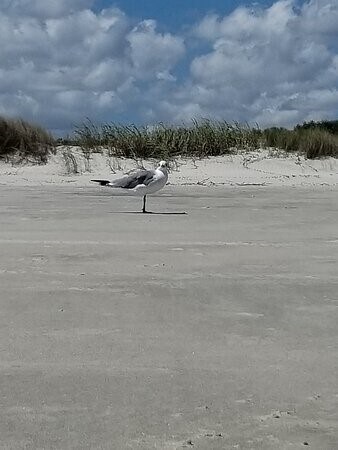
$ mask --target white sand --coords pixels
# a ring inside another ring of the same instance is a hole
[[[307,160],[303,156],[289,155],[279,151],[259,150],[261,151],[245,152],[231,156],[213,157],[195,160],[180,158],[170,163],[171,171],[168,182],[173,185],[183,185],[196,184],[208,186],[216,185],[235,186],[252,185],[275,186],[338,186],[338,159],[330,158],[315,160]],[[120,176],[131,170],[141,166],[148,168],[156,166],[157,161],[142,160],[136,161],[129,159],[109,157],[106,150],[101,154],[95,153],[88,162],[80,148],[73,147],[58,147],[57,154],[52,156],[46,165],[14,165],[4,162],[0,162],[0,184],[21,186],[30,185],[59,184],[71,183],[80,186],[89,185],[92,178],[103,178],[109,179]],[[78,173],[74,173],[74,162]]]

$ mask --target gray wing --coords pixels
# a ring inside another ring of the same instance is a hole
[[[111,181],[110,186],[118,188],[133,189],[137,186],[141,184],[148,185],[154,180],[155,174],[155,170],[140,170],[135,173],[116,180]]]

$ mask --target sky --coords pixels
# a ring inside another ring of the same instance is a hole
[[[338,118],[338,0],[266,0],[251,2],[231,0],[0,0],[0,116],[18,117],[41,124],[57,135],[66,135],[86,118],[98,123],[111,122],[145,124],[164,123],[189,124],[193,118],[245,122],[263,127],[276,126],[290,127],[308,120],[333,120]]]

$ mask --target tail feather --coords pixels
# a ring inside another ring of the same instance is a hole
[[[96,182],[100,184],[101,186],[105,186],[109,184],[110,184],[110,180],[108,180],[94,179],[90,181],[95,182]]]

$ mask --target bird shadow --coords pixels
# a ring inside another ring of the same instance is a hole
[[[185,212],[154,212],[148,211],[144,213],[141,211],[110,211],[109,214],[131,214],[150,215],[187,215],[187,213]]]

